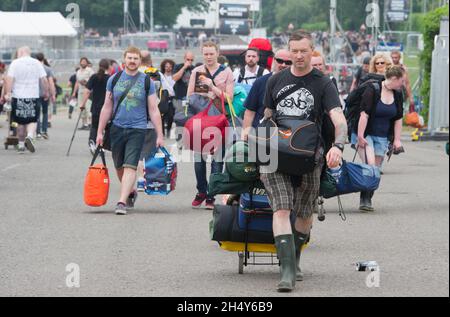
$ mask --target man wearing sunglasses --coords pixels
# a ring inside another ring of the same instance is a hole
[[[273,72],[266,75],[256,80],[251,89],[244,105],[247,110],[246,111],[244,116],[243,131],[243,139],[247,140],[248,133],[251,127],[257,127],[260,121],[264,116],[264,98],[266,90],[266,86],[269,79],[272,75],[290,67],[292,64],[289,51],[281,48],[275,55],[273,66],[272,65]]]

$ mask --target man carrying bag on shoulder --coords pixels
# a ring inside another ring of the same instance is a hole
[[[328,115],[335,126],[335,136],[334,145],[328,153],[324,153],[325,145],[322,138],[318,141],[314,164],[300,176],[287,174],[286,170],[273,172],[261,165],[261,179],[265,185],[274,214],[273,221],[273,228],[277,251],[281,264],[281,281],[278,286],[278,292],[292,292],[295,288],[295,282],[303,280],[303,275],[300,269],[300,259],[301,249],[309,237],[313,221],[313,213],[319,194],[321,173],[323,168],[325,155],[328,166],[332,168],[338,166],[341,162],[345,143],[347,138],[347,127],[345,117],[342,110],[337,90],[330,79],[312,67],[311,60],[314,49],[311,34],[304,32],[296,32],[290,37],[289,48],[293,65],[289,68],[271,77],[268,82],[265,100],[266,109],[265,114],[266,119],[273,118],[276,123],[284,117],[290,120],[307,120],[316,125],[320,132],[324,116]],[[291,211],[297,215],[295,226],[291,224],[290,217]],[[302,162],[292,162],[293,166],[302,164]]]

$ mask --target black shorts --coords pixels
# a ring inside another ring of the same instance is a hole
[[[157,134],[155,129],[148,129],[146,131],[144,143],[141,153],[140,158],[140,160],[146,159],[146,161],[149,157],[149,156],[156,148]]]
[[[16,122],[20,125],[25,125],[31,123],[37,123],[39,115],[39,98],[31,99],[22,99],[12,98],[11,107],[12,105],[11,120],[12,122]]]
[[[130,168],[136,170],[138,165],[145,138],[145,133],[148,131],[144,129],[126,129],[122,128],[112,125],[110,131],[111,146],[112,150],[112,155],[114,163],[116,169],[126,168]]]

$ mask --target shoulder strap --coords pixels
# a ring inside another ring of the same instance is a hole
[[[257,74],[257,78],[259,78],[263,76],[264,74],[265,68],[264,68],[260,66],[259,67]]]
[[[244,81],[245,75],[245,67],[244,67],[240,69],[240,77],[239,75],[238,83],[242,83],[243,79]]]
[[[121,104],[124,100],[137,81],[139,77],[140,73],[138,73],[133,79],[131,83],[123,93],[120,98],[117,104],[117,106],[114,112],[113,116],[111,120],[112,121],[114,120],[116,115],[117,115],[118,109],[119,109]],[[117,79],[116,83],[117,85],[117,83],[119,79]],[[120,75],[122,75],[122,72],[120,72]],[[113,102],[114,100],[114,94],[113,96]],[[112,90],[113,93],[114,89],[114,87]],[[118,74],[119,76],[119,73]],[[114,79],[115,81],[115,78]]]
[[[148,107],[148,102],[149,92],[151,85],[151,80],[150,76],[146,74],[145,79],[145,90],[146,102],[146,106],[147,120],[150,121],[150,117]]]
[[[214,79],[223,71],[226,69],[223,65],[220,65],[218,69],[213,76],[210,72],[206,66],[204,66],[208,77],[212,80],[214,85],[215,85]]]
[[[119,80],[123,72],[124,71],[121,71],[117,73],[112,82],[112,90],[113,92],[114,88]]]
[[[117,72],[113,79],[112,83],[112,87],[111,91],[112,93],[113,107],[114,109],[114,89],[120,78],[123,72],[124,71]],[[114,120],[117,114],[119,108],[120,102],[115,110],[111,119],[112,122]]]

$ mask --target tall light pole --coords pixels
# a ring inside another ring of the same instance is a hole
[[[330,3],[330,51],[331,61],[333,64],[336,60],[336,55],[334,41],[336,33],[336,16],[337,0],[331,0]]]
[[[26,12],[27,10],[27,5],[28,1],[32,2],[33,4],[35,0],[22,0],[22,5],[21,10],[22,12]]]
[[[150,0],[150,32],[153,33],[154,31],[154,0]]]

